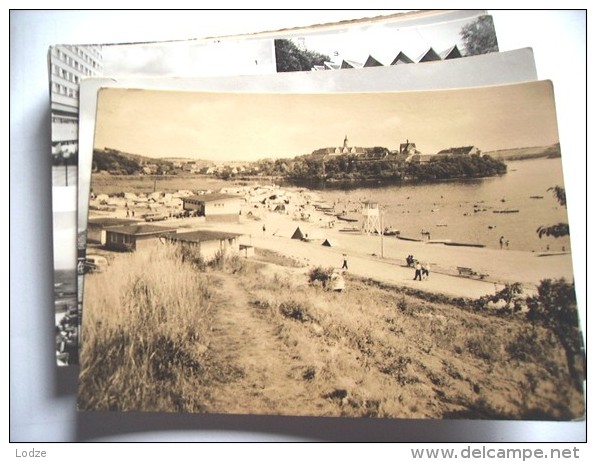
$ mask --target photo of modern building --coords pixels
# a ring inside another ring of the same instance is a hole
[[[101,46],[78,46],[60,45],[49,48],[51,113],[52,121],[52,148],[53,164],[52,185],[57,186],[76,186],[78,149],[79,81],[85,77],[99,75],[103,72]]]

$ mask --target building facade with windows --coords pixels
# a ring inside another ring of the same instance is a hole
[[[79,84],[81,79],[88,76],[101,75],[103,71],[101,47],[97,46],[60,45],[51,47],[49,52],[51,109],[52,125],[52,155],[57,156],[64,156],[74,158],[78,151]]]
[[[105,246],[108,250],[123,251],[133,251],[143,249],[155,245],[160,242],[158,238],[176,233],[176,229],[171,227],[163,227],[145,224],[134,224],[129,225],[110,227],[105,228],[106,237],[105,238]]]
[[[194,214],[200,217],[204,217],[206,221],[233,222],[238,222],[241,208],[241,197],[232,195],[216,193],[201,195],[182,198],[183,204],[183,210]]]

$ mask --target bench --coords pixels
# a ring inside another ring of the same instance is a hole
[[[485,274],[479,273],[475,271],[468,267],[459,267],[458,265],[457,269],[460,276],[471,277],[478,277],[479,279],[483,279],[489,275]]]

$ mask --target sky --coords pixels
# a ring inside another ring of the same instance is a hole
[[[381,146],[394,150],[407,140],[414,142],[422,153],[432,154],[449,147],[473,145],[484,151],[520,147],[552,145],[558,141],[557,126],[552,85],[549,81],[455,90],[405,92],[318,94],[251,94],[104,88],[99,91],[94,148],[110,148],[151,157],[181,157],[221,161],[237,160],[252,161],[264,158],[285,158],[310,153],[318,148],[341,146],[346,135],[350,146],[372,147]]]

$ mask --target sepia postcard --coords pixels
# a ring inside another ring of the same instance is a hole
[[[117,79],[126,77],[145,76],[180,77],[203,76],[263,75],[279,72],[310,70],[337,70],[441,61],[499,51],[492,19],[484,10],[436,10],[404,13],[244,36],[163,42],[101,45],[56,45],[49,50],[49,62],[52,127],[52,183],[54,188],[77,187],[79,156],[78,122],[80,82],[92,76],[109,76]],[[63,284],[66,274],[84,271],[85,237],[71,232],[70,242],[78,247],[78,263],[73,263],[65,270],[55,261],[55,284]],[[55,294],[57,323],[64,322],[70,333],[69,344],[76,340],[76,331],[72,323],[77,317],[66,317],[68,312],[77,310],[64,302],[72,295],[59,290]],[[69,365],[74,355],[58,354],[58,365]],[[367,46],[372,59],[360,63],[356,61]],[[385,53],[397,53],[391,62],[385,60]],[[64,338],[58,333],[56,345],[59,350]],[[55,231],[66,239],[66,229],[59,229]],[[68,286],[76,287],[76,281]],[[406,56],[405,49],[413,58]]]
[[[578,322],[562,167],[552,83],[540,81],[473,88],[410,92],[254,93],[157,90],[137,88],[100,88],[97,99],[87,238],[88,270],[85,281],[78,405],[81,410],[443,419],[568,420],[584,418],[585,354]]]

